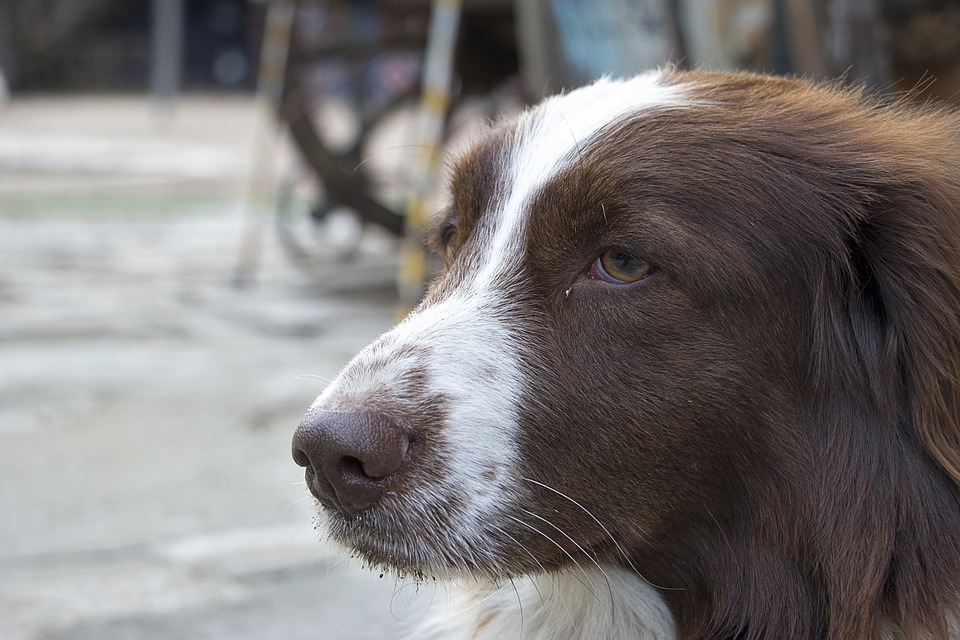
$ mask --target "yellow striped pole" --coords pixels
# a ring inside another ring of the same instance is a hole
[[[261,52],[260,66],[257,82],[257,116],[253,160],[245,196],[246,222],[240,244],[238,265],[233,278],[233,286],[244,287],[252,283],[260,262],[264,229],[264,212],[268,205],[268,194],[273,186],[273,170],[279,127],[277,116],[282,98],[296,6],[292,0],[272,1],[268,8]]]
[[[435,177],[438,157],[443,136],[447,112],[450,106],[453,61],[462,5],[461,0],[433,0],[423,75],[418,121],[418,133],[416,162],[413,167],[406,209],[404,240],[401,247],[398,280],[400,303],[399,316],[403,316],[416,306],[422,297],[427,276],[427,255],[424,240],[425,229],[429,218],[428,201],[431,183]]]

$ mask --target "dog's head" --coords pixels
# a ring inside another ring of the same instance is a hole
[[[489,130],[455,162],[450,182],[451,204],[435,223],[430,242],[445,263],[421,305],[400,324],[357,355],[315,403],[294,438],[294,454],[327,515],[329,535],[374,563],[416,574],[501,577],[548,571],[581,561],[630,566],[667,589],[682,629],[756,626],[762,600],[766,618],[795,618],[780,630],[793,638],[828,628],[852,638],[877,620],[843,622],[842,609],[869,605],[904,624],[945,602],[908,590],[912,567],[891,561],[900,543],[918,557],[931,551],[930,528],[957,524],[956,500],[960,463],[956,423],[960,374],[960,165],[954,116],[879,106],[850,91],[758,76],[653,73],[625,81],[605,81],[554,98]],[[907,502],[937,495],[943,515],[915,520]],[[926,579],[957,583],[959,547],[949,568],[928,562]],[[920,613],[903,612],[889,597],[910,599]],[[904,581],[897,594],[888,593],[891,571]],[[789,611],[804,607],[806,621]]]

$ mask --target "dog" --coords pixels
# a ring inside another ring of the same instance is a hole
[[[449,583],[449,607],[412,634],[418,638],[833,639],[958,639],[960,631],[960,115],[949,110],[870,96],[865,91],[791,78],[667,70],[621,80],[606,79],[549,99],[512,119],[493,123],[450,164],[450,204],[436,218],[428,240],[444,263],[418,308],[354,358],[313,404],[293,438],[293,454],[325,516],[327,535],[370,564],[413,579]]]

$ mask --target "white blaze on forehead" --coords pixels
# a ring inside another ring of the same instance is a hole
[[[503,179],[511,181],[506,187],[503,205],[495,212],[488,212],[495,225],[482,270],[475,281],[482,286],[494,283],[504,271],[519,264],[526,230],[525,222],[531,200],[538,190],[560,171],[571,163],[595,134],[626,117],[643,111],[686,104],[686,96],[681,86],[664,84],[662,71],[654,71],[625,80],[613,80],[606,78],[568,93],[551,97],[522,115],[517,127],[509,166],[503,172]]]

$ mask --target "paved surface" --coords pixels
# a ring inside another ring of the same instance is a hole
[[[323,546],[312,526],[313,509],[289,453],[289,439],[307,404],[357,349],[389,326],[395,305],[391,287],[393,252],[374,236],[353,263],[330,259],[310,271],[293,268],[278,249],[270,226],[264,227],[264,249],[256,288],[230,287],[244,223],[243,193],[253,151],[256,111],[247,99],[189,99],[162,123],[145,100],[128,98],[30,99],[12,101],[0,110],[0,638],[7,640],[194,638],[395,638],[397,621],[410,616],[404,592]]]

